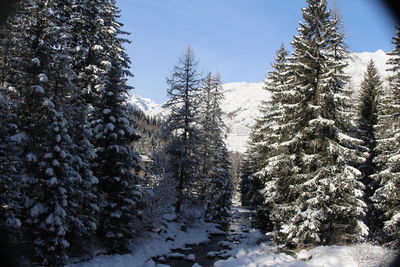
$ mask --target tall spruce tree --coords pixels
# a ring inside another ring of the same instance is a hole
[[[59,23],[56,10],[55,3],[50,1],[25,1],[20,3],[18,16],[10,23],[20,31],[14,32],[12,58],[15,64],[11,66],[11,78],[8,82],[18,93],[18,115],[21,121],[22,130],[27,136],[28,140],[24,148],[26,172],[23,176],[28,184],[26,207],[25,229],[33,242],[36,259],[47,265],[65,264],[67,257],[66,250],[69,246],[68,238],[69,226],[78,220],[77,213],[78,200],[71,197],[79,188],[80,176],[73,167],[72,163],[74,156],[71,152],[73,144],[68,132],[68,122],[64,117],[62,110],[62,100],[70,90],[66,74],[68,70],[68,57],[63,53],[60,43],[65,33],[65,27]]]
[[[400,174],[400,78],[400,27],[399,27],[393,39],[393,43],[396,47],[392,52],[388,53],[390,57],[387,63],[388,70],[391,74],[389,77],[390,89],[387,95],[381,102],[379,108],[378,123],[377,127],[378,143],[376,149],[377,155],[375,159],[379,172],[372,176],[379,184],[378,188],[372,198],[377,209],[381,214],[378,227],[382,229],[382,234],[378,237],[381,242],[391,247],[400,247]]]
[[[269,72],[264,82],[264,89],[270,93],[271,97],[269,101],[264,101],[260,107],[260,111],[262,115],[257,121],[253,129],[251,136],[251,140],[250,152],[256,159],[253,164],[255,169],[251,179],[252,187],[258,192],[252,192],[253,200],[253,205],[256,205],[257,213],[255,224],[264,231],[268,231],[272,230],[270,215],[271,206],[268,200],[268,196],[273,194],[276,190],[275,184],[276,180],[273,175],[276,171],[273,166],[277,166],[274,161],[275,157],[280,154],[279,144],[283,139],[283,134],[289,132],[288,129],[284,129],[283,119],[287,110],[285,109],[286,105],[290,104],[290,99],[287,99],[285,88],[289,72],[286,67],[288,52],[282,44],[280,48],[276,53],[274,64],[272,64],[273,70]]]
[[[256,165],[257,159],[257,155],[254,153],[252,153],[252,147],[250,141],[250,146],[248,150],[244,154],[242,162],[240,169],[240,175],[239,188],[241,196],[241,201],[242,205],[251,207],[251,208],[255,209],[261,205],[264,200],[262,196],[261,191],[264,187],[263,183],[258,177],[254,175],[257,171]]]
[[[21,238],[23,192],[25,190],[23,181],[20,178],[23,168],[22,151],[22,143],[26,141],[25,135],[19,131],[19,127],[16,123],[18,119],[13,109],[13,103],[7,99],[1,93],[5,90],[0,87],[0,168],[0,228],[3,236],[9,239],[9,243],[19,243]]]
[[[319,244],[328,244],[349,243],[361,240],[366,228],[359,219],[364,215],[365,204],[362,200],[363,184],[359,181],[361,174],[354,166],[365,158],[357,152],[362,141],[350,136],[354,126],[349,123],[351,115],[349,101],[350,92],[345,88],[346,78],[343,72],[347,55],[343,42],[344,36],[337,29],[337,20],[331,17],[325,0],[307,0],[308,6],[302,10],[304,22],[300,22],[299,35],[295,36],[292,44],[294,48],[293,56],[289,58],[291,75],[286,84],[284,108],[289,109],[284,113],[283,124],[287,129],[280,141],[278,148],[281,152],[272,158],[274,168],[281,167],[274,175],[275,190],[268,201],[273,204],[271,217],[275,225],[275,239],[288,245],[296,246],[307,246]]]
[[[376,218],[376,213],[370,199],[376,189],[376,182],[370,177],[376,172],[377,168],[375,163],[377,139],[375,129],[378,122],[378,111],[379,95],[381,95],[383,91],[380,77],[373,61],[371,60],[364,75],[364,79],[361,85],[361,90],[359,98],[358,117],[358,126],[360,130],[360,139],[364,140],[364,145],[369,149],[369,155],[364,163],[360,167],[361,172],[362,170],[363,177],[362,181],[365,187],[364,192],[364,201],[368,204],[367,215],[365,218],[367,226],[370,230],[370,234],[369,238],[372,238],[377,229]]]
[[[126,101],[129,92],[132,88],[127,85],[127,76],[131,75],[129,68],[130,61],[123,46],[128,41],[120,37],[122,24],[116,21],[120,14],[115,1],[108,1],[103,12],[103,31],[109,34],[103,42],[108,44],[104,49],[105,55],[101,63],[105,67],[102,74],[103,79],[96,90],[98,94],[98,103],[94,103],[93,124],[94,143],[97,154],[94,168],[96,177],[100,179],[99,188],[101,197],[103,202],[101,215],[99,232],[110,250],[116,252],[127,251],[130,239],[136,235],[135,225],[142,216],[141,192],[139,186],[139,178],[131,169],[138,168],[139,160],[139,154],[133,150],[131,143],[139,138],[133,127],[133,120],[128,114],[128,107]]]
[[[24,229],[32,241],[37,260],[50,265],[61,264],[67,262],[67,250],[71,242],[79,237],[89,237],[96,228],[94,214],[97,207],[94,202],[95,196],[91,193],[96,180],[91,175],[89,169],[82,171],[86,159],[80,157],[71,129],[73,125],[69,116],[71,112],[71,101],[75,88],[70,79],[73,75],[71,54],[69,48],[71,33],[66,8],[70,5],[64,1],[20,1],[18,8],[18,12],[9,22],[12,34],[9,55],[12,60],[9,61],[5,82],[6,86],[16,92],[17,112],[21,122],[20,131],[28,136],[24,147],[25,161],[25,171],[21,176],[27,184],[25,207]]]
[[[223,112],[221,108],[221,102],[223,98],[220,76],[209,74],[203,79],[200,97],[200,124],[202,135],[202,144],[199,149],[201,155],[200,182],[202,188],[201,191],[205,199],[205,219],[216,221],[221,221],[228,216],[232,195],[232,182],[230,168],[229,155],[225,144],[223,140],[223,130],[225,126],[222,120]]]
[[[185,193],[189,194],[190,187],[196,182],[199,170],[199,163],[197,149],[200,143],[201,135],[198,125],[199,121],[197,116],[197,112],[199,103],[199,88],[201,81],[200,74],[197,69],[197,63],[192,49],[188,47],[176,66],[171,78],[167,80],[169,86],[167,93],[170,98],[164,106],[172,111],[167,117],[163,126],[163,135],[168,141],[166,148],[166,152],[168,159],[168,175],[172,177],[176,182],[176,195],[175,212],[180,215]]]
[[[6,22],[0,26],[0,130],[0,191],[0,227],[2,232],[8,234],[10,239],[17,242],[21,237],[21,219],[24,184],[19,175],[23,171],[22,148],[22,143],[26,139],[24,134],[20,132],[19,120],[16,114],[17,104],[15,100],[16,92],[13,87],[8,85],[7,80],[10,81],[11,67],[11,58],[10,56],[12,32],[12,25]]]

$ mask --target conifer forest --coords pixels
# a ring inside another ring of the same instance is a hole
[[[136,38],[123,30],[117,0],[20,0],[0,28],[0,244],[1,266],[72,266],[77,267],[110,266],[158,267],[165,266],[388,266],[400,248],[400,27],[393,29],[392,51],[386,51],[385,77],[371,58],[362,73],[360,88],[356,91],[347,70],[351,55],[343,31],[341,14],[329,8],[328,0],[307,0],[303,9],[298,11],[303,17],[291,42],[277,48],[273,63],[260,86],[268,98],[260,99],[260,105],[251,107],[257,114],[244,153],[232,151],[227,141],[229,116],[224,110],[226,95],[222,74],[202,70],[194,48],[188,46],[179,57],[166,80],[165,92],[168,100],[160,106],[158,114],[150,114],[134,105],[131,100],[135,90],[128,81],[136,73],[125,46]]]

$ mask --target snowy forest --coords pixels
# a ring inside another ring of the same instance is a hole
[[[224,113],[221,106],[224,98],[221,75],[217,73],[201,73],[194,50],[189,46],[178,59],[167,80],[168,101],[163,105],[163,117],[150,117],[127,102],[134,89],[127,80],[132,76],[130,59],[126,52],[129,33],[123,31],[116,0],[20,0],[0,30],[0,232],[5,266],[249,266],[316,266],[306,263],[321,254],[344,248],[354,248],[358,255],[379,252],[378,258],[394,256],[400,246],[400,26],[394,34],[393,41],[395,49],[387,53],[388,78],[381,77],[372,59],[365,70],[360,91],[356,93],[344,70],[350,54],[342,28],[341,14],[329,10],[327,0],[307,0],[307,6],[301,10],[303,18],[288,49],[283,45],[277,50],[272,68],[266,75],[262,88],[272,96],[257,107],[261,115],[252,128],[247,151],[242,156],[229,151],[226,144]],[[218,243],[219,248],[208,249],[206,264],[197,260],[196,248],[207,243]],[[369,265],[356,265],[352,262],[325,266],[384,266],[381,260],[367,258]],[[230,241],[229,231],[237,236]]]

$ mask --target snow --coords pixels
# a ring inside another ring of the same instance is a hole
[[[180,225],[174,222],[166,222],[166,231],[159,234],[152,232],[145,233],[134,241],[131,247],[133,254],[115,255],[99,255],[88,261],[68,265],[65,267],[107,267],[111,266],[116,267],[130,267],[134,266],[149,267],[163,266],[154,262],[151,258],[169,254],[169,257],[181,257],[180,253],[172,252],[172,250],[179,249],[191,244],[199,244],[208,242],[209,231],[215,229],[217,225],[212,223],[207,223],[201,222],[188,229],[185,233],[181,230]],[[190,253],[187,257],[182,254],[187,259],[192,261],[194,259],[194,255],[190,256]]]
[[[39,77],[38,75],[40,82],[47,83],[48,81],[48,76],[45,74],[39,74]]]
[[[195,260],[195,255],[191,254],[190,254],[186,256],[186,258],[189,262],[190,261],[194,262]]]
[[[115,125],[113,123],[109,123],[106,125],[106,129],[110,130],[108,131],[113,131],[115,129]]]
[[[44,205],[40,203],[36,203],[30,210],[30,213],[31,217],[36,217],[41,214],[45,212],[47,210],[44,206]]]
[[[136,110],[146,111],[157,110],[155,116],[161,108],[161,105],[156,103],[152,100],[148,98],[144,98],[136,95],[131,92],[129,97],[128,99],[128,103],[134,107],[132,108],[138,109]]]
[[[251,228],[249,223],[240,223],[237,230],[239,238],[239,243],[232,242],[229,246],[232,250],[227,253],[231,256],[225,260],[219,260],[214,263],[214,267],[296,267],[353,267],[358,266],[373,267],[384,266],[394,258],[396,252],[392,250],[387,249],[367,243],[351,246],[319,246],[309,250],[291,251],[289,254],[279,250],[276,244],[269,240],[269,233],[265,234]],[[242,207],[233,206],[233,217],[238,217],[247,210]],[[229,244],[225,241],[220,243],[227,246]],[[213,255],[213,252],[208,253]]]
[[[44,98],[43,101],[43,105],[48,107],[51,108],[55,108],[55,106],[53,102],[49,99],[48,98]],[[44,91],[43,92],[44,94]]]
[[[102,51],[104,48],[102,46],[98,45],[95,45],[91,48],[95,51]]]
[[[163,217],[164,220],[165,218],[165,220],[170,222],[175,220],[176,219],[176,215],[174,214],[165,214],[161,217]]]
[[[28,137],[25,132],[22,132],[18,133],[9,137],[9,140],[13,142],[20,143],[20,144],[28,140]]]
[[[248,140],[251,130],[251,128],[254,124],[256,118],[260,117],[261,114],[258,108],[262,101],[268,101],[270,97],[269,93],[263,89],[263,83],[229,83],[223,85],[223,92],[225,97],[221,104],[222,109],[225,114],[223,120],[226,125],[226,136],[225,141],[229,150],[232,151],[245,152]]]
[[[41,65],[39,64],[41,64],[39,59],[37,58],[33,58],[31,61],[34,65],[39,66]]]
[[[105,67],[107,71],[111,70],[112,66],[112,63],[109,61],[102,61],[101,64]]]
[[[47,168],[45,171],[46,175],[49,176],[53,176],[54,174],[54,169],[50,167],[51,168]]]
[[[250,221],[242,221],[241,214],[251,212],[241,206],[234,206],[232,210],[232,217],[238,220],[230,226],[232,234],[228,236],[226,240],[219,243],[232,250],[210,251],[206,255],[211,258],[226,256],[224,260],[218,260],[214,263],[213,267],[316,267],[352,267],[359,266],[372,267],[385,266],[394,258],[396,251],[387,249],[367,243],[351,246],[319,246],[309,250],[291,251],[289,254],[278,250],[278,246],[269,240],[269,234],[265,235],[250,226]],[[193,266],[202,266],[195,262],[196,258],[194,254],[184,254],[175,250],[186,251],[187,245],[207,243],[209,234],[217,229],[216,224],[200,222],[185,232],[181,231],[179,223],[168,222],[164,224],[166,231],[149,232],[134,241],[131,247],[133,253],[122,255],[99,255],[88,261],[69,265],[65,267],[124,267],[139,266],[146,267],[169,266],[164,264],[157,264],[153,259],[155,258],[163,262],[168,258],[178,258],[193,262]],[[164,214],[171,218],[173,214]]]
[[[167,255],[167,258],[182,259],[186,258],[185,254],[176,252],[172,253],[171,253]]]
[[[245,267],[243,266],[254,267],[314,267],[320,266],[329,267],[353,267],[357,266],[374,267],[381,266],[390,261],[394,258],[396,252],[369,244],[363,244],[352,246],[319,246],[307,251],[303,249],[292,256],[278,251],[276,247],[271,243],[266,242],[259,245],[251,247],[241,246],[237,248],[233,251],[232,256],[225,260],[219,260],[213,265],[216,267]]]
[[[45,89],[41,86],[39,85],[34,85],[36,86],[32,86],[32,88],[36,93],[43,94],[45,93]]]
[[[107,109],[103,109],[103,114],[110,114],[111,113],[111,109],[105,108]]]

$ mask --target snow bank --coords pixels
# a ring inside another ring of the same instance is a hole
[[[320,246],[308,251],[303,250],[299,252],[295,256],[290,256],[284,253],[278,253],[273,245],[265,243],[252,248],[244,247],[237,250],[235,254],[226,260],[217,261],[214,265],[216,267],[257,267],[306,267],[358,267],[356,266],[371,267],[385,266],[395,257],[395,252],[381,247],[368,244],[364,244],[353,246]]]
[[[88,261],[80,263],[68,265],[65,267],[131,267],[135,266],[140,267],[154,267],[159,266],[150,258],[161,256],[163,255],[178,256],[177,254],[173,254],[171,250],[183,248],[187,245],[205,243],[209,242],[208,236],[210,231],[216,231],[217,224],[203,222],[196,225],[184,232],[181,229],[180,225],[171,221],[170,223],[166,224],[166,231],[161,234],[153,233],[150,232],[140,238],[135,239],[131,248],[133,252],[132,254],[116,255],[99,255]],[[189,258],[194,261],[194,255]]]

